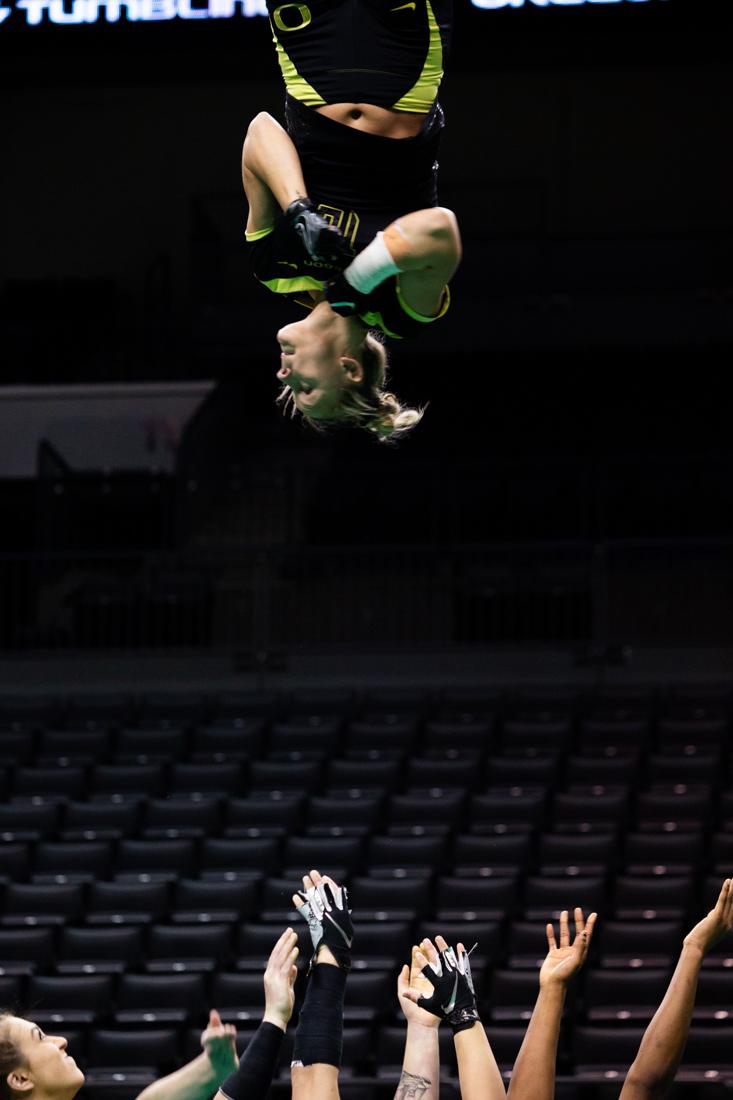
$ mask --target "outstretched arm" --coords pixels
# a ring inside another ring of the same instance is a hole
[[[402,1071],[394,1100],[439,1100],[439,1055],[438,1032],[440,1021],[438,1017],[420,1008],[406,996],[408,989],[429,993],[431,988],[420,972],[424,965],[417,947],[412,947],[411,966],[404,965],[398,977],[398,1001],[407,1021],[407,1030]]]
[[[664,998],[645,1033],[636,1058],[629,1071],[621,1093],[621,1100],[658,1100],[672,1084],[680,1061],[688,1033],[702,960],[712,946],[725,936],[733,925],[733,880],[725,879],[716,906],[686,935],[678,963]]]
[[[265,1009],[263,1020],[237,1065],[235,1060],[231,1073],[221,1083],[214,1100],[264,1100],[272,1081],[286,1028],[292,1014],[294,1003],[294,983],[297,976],[296,958],[298,953],[296,933],[289,927],[280,937],[270,955],[264,975]],[[211,1096],[211,1089],[206,1095]]]
[[[582,910],[575,908],[575,939],[571,946],[567,911],[563,911],[560,920],[560,942],[557,946],[552,924],[547,925],[548,954],[540,971],[540,990],[528,1028],[514,1066],[508,1092],[509,1100],[552,1100],[555,1089],[555,1066],[560,1025],[568,980],[581,968],[586,957],[596,918],[595,912],[584,922]]]
[[[223,1024],[216,1010],[211,1010],[208,1025],[201,1038],[203,1053],[180,1069],[145,1088],[137,1100],[208,1100],[223,1081],[236,1067],[236,1030],[234,1026]]]
[[[331,878],[314,869],[303,877],[303,890],[293,896],[293,903],[308,924],[313,950],[309,980],[298,1023],[291,1066],[292,1100],[339,1100],[339,1074],[342,1052],[344,999],[354,933],[346,888],[339,886]]]
[[[453,1031],[462,1100],[505,1100],[505,1091],[503,1081],[478,1013],[469,956],[461,942],[454,951],[441,936],[436,936],[436,947],[429,938],[423,940],[413,959],[419,967],[420,982],[427,983],[429,993],[420,994],[414,987],[404,991],[404,997],[417,1005],[424,1004],[428,1012],[446,1020]]]

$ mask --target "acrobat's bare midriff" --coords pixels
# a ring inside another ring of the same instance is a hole
[[[321,106],[314,108],[320,113],[344,125],[382,136],[397,139],[414,137],[419,133],[425,121],[426,115],[419,113],[397,111],[371,104],[355,103],[336,103]]]

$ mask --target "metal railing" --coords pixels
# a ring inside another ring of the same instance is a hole
[[[0,556],[0,648],[7,650],[39,649],[186,647],[246,650],[258,653],[308,648],[389,646],[407,648],[454,646],[663,644],[724,645],[733,641],[733,540],[679,541],[625,541],[609,542],[543,542],[465,546],[246,546],[224,550],[136,551],[97,554],[66,552]]]

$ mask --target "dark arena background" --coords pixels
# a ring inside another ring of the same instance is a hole
[[[406,402],[429,405],[424,420],[400,446],[382,446],[365,433],[317,434],[278,412],[276,328],[299,313],[251,280],[244,251],[240,154],[247,123],[261,109],[282,116],[282,87],[262,0],[4,0],[0,5],[0,761],[0,1003],[68,1039],[89,1100],[134,1100],[148,1084],[196,1057],[210,1006],[236,1025],[242,1051],[263,1014],[262,971],[273,941],[294,916],[290,896],[312,866],[348,883],[355,916],[354,965],[346,988],[343,1100],[391,1100],[400,1074],[405,1031],[394,983],[413,942],[435,932],[472,944],[480,1014],[507,1082],[536,997],[546,922],[576,904],[600,914],[589,957],[566,1002],[557,1059],[557,1100],[615,1098],[672,972],[685,933],[709,910],[733,864],[733,461],[729,385],[733,347],[731,62],[721,0],[457,0],[453,49],[441,97],[448,118],[441,158],[441,201],[457,213],[465,248],[448,318],[422,339],[391,350],[393,386]],[[733,934],[706,957],[674,1096],[715,1100],[733,1083]],[[452,1037],[441,1028],[441,1095],[460,1097]],[[304,971],[272,1097],[285,1100]]]

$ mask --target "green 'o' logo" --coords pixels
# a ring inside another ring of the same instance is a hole
[[[310,24],[312,16],[309,8],[306,4],[289,3],[279,6],[274,12],[273,15],[274,22],[278,29],[284,32],[288,32],[300,30]],[[284,21],[282,13],[286,12],[290,9],[294,9],[298,14],[300,22],[296,24],[289,24]]]

